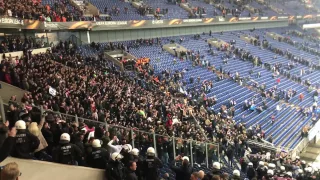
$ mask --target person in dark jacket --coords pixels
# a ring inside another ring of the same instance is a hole
[[[133,157],[132,153],[131,155],[130,153],[132,149],[132,146],[130,144],[126,144],[124,145],[123,146],[121,151],[121,155],[123,155],[123,159],[121,160],[125,167],[128,168],[129,168],[129,162],[134,160]]]
[[[124,167],[122,163],[121,164],[121,160],[123,157],[120,153],[116,152],[115,152],[111,155],[111,159],[106,166],[105,177],[106,175],[107,180],[123,180],[124,178]]]
[[[33,159],[33,154],[34,152],[38,147],[40,143],[40,141],[37,137],[30,133],[26,130],[26,123],[22,120],[20,120],[15,123],[15,126],[17,130],[16,139],[16,141],[11,153],[11,156],[19,158],[28,159]]]
[[[79,147],[71,143],[70,142],[70,135],[67,133],[62,133],[60,137],[60,145],[56,147],[53,151],[53,161],[59,163],[63,164],[76,165],[77,163],[76,159],[81,159],[82,157],[83,152],[81,151]]]
[[[182,166],[180,167],[175,166],[173,161],[170,167],[176,175],[176,180],[190,180],[190,179],[192,172],[192,168],[189,163],[189,158],[186,156],[182,157],[179,155],[180,156],[176,157],[175,161],[179,161],[182,160]]]
[[[251,180],[255,177],[256,177],[256,172],[253,167],[253,163],[251,162],[248,163],[247,175],[248,179]]]
[[[221,174],[222,176],[221,170],[220,172],[221,166],[222,165],[218,162],[214,162],[213,165],[212,169],[213,168],[211,173],[207,173],[204,177],[203,179],[206,180],[210,180],[215,176],[219,176],[219,178]]]
[[[159,180],[160,178],[159,173],[159,169],[163,167],[163,165],[160,159],[156,157],[155,156],[155,151],[153,147],[149,147],[147,150],[147,158],[144,160],[143,165],[144,174],[144,178],[147,180],[151,179],[154,180]]]
[[[131,155],[132,153],[133,159],[134,162],[135,160],[137,167],[135,172],[138,177],[139,180],[142,180],[142,173],[143,161],[141,157],[139,157],[139,150],[137,148],[133,148],[130,153]]]
[[[7,126],[4,124],[0,124],[0,158],[0,162],[1,162],[8,157],[11,151],[14,146],[15,143],[16,129],[14,126],[11,130],[8,130]]]
[[[90,154],[88,155],[87,160],[88,165],[93,168],[104,169],[106,168],[106,165],[109,160],[110,156],[108,151],[103,148],[101,148],[101,144],[100,140],[96,139],[92,141],[92,150]]]
[[[136,174],[135,175],[136,168],[137,170],[137,165],[135,161],[130,161],[129,164],[129,168],[127,172],[126,177],[125,179],[128,180],[138,180],[138,178]]]

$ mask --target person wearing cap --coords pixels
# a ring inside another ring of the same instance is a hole
[[[250,180],[252,180],[255,176],[256,178],[256,172],[254,168],[253,169],[253,164],[254,163],[250,162],[248,163],[247,176],[249,179]]]
[[[180,155],[176,157],[174,163],[173,161],[169,168],[173,169],[171,170],[176,173],[176,180],[189,180],[191,176],[192,170],[193,170],[191,166],[190,167],[189,158],[186,156],[183,157]],[[175,161],[182,161],[182,166],[180,167],[175,166]]]
[[[109,152],[105,149],[101,147],[101,141],[98,139],[94,139],[92,143],[92,151],[88,154],[87,159],[87,164],[91,167],[93,168],[104,169],[106,168],[106,165],[110,158],[110,156]]]
[[[15,125],[17,132],[16,137],[16,141],[14,146],[11,152],[11,156],[19,158],[28,159],[32,159],[34,156],[34,152],[38,147],[40,143],[40,140],[34,135],[28,132],[26,128],[26,123],[22,120],[20,120],[16,122]]]
[[[82,155],[83,153],[78,146],[74,145],[75,144],[70,143],[70,136],[68,133],[64,133],[62,134],[61,134],[59,143],[60,143],[53,151],[53,161],[57,163],[73,165],[77,165],[77,159],[82,159]]]
[[[143,163],[143,169],[142,167],[143,173],[143,177],[147,180],[151,179],[154,180],[159,180],[160,178],[159,173],[159,169],[163,167],[163,164],[159,158],[155,157],[155,150],[153,147],[149,147],[146,154],[147,156]]]
[[[240,173],[240,171],[239,170],[235,170],[233,171],[233,175],[231,179],[232,180],[241,180]]]
[[[122,163],[121,164],[121,160],[123,157],[119,152],[116,152],[112,153],[110,161],[107,163],[106,168],[105,175],[107,179],[108,180],[123,180],[125,176],[124,167]]]

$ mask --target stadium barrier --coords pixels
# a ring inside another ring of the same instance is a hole
[[[0,166],[3,166],[7,164],[12,162],[16,162],[19,167],[19,171],[21,172],[21,176],[19,176],[19,180],[44,180],[42,179],[49,180],[71,180],[69,179],[84,180],[92,179],[99,180],[104,180],[104,175],[105,171],[103,170],[85,167],[79,166],[73,166],[54,163],[42,161],[34,160],[28,160],[9,157],[4,160],[4,161],[0,163]]]

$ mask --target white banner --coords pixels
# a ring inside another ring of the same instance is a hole
[[[50,86],[49,89],[49,94],[53,96],[56,96],[56,89],[55,89]]]

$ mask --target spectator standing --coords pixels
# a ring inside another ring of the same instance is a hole
[[[126,175],[126,180],[138,180],[138,178],[135,172],[137,168],[137,165],[135,161],[130,161],[129,164],[129,168]]]

